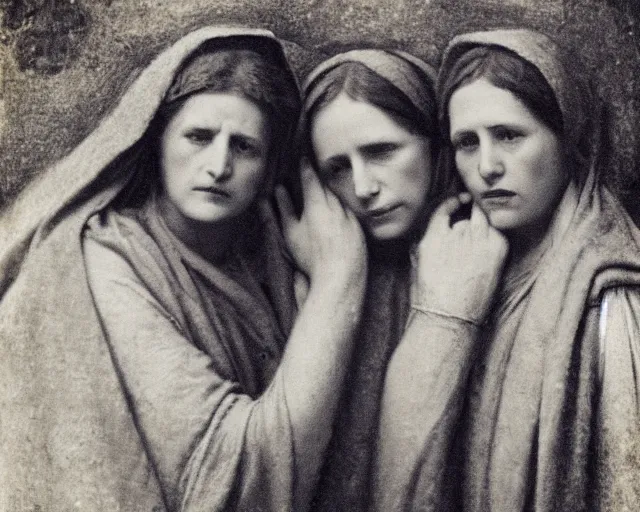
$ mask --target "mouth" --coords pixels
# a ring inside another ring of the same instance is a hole
[[[230,198],[230,194],[226,190],[216,187],[213,186],[209,187],[195,187],[194,190],[207,193],[213,196],[217,197]]]
[[[510,191],[505,189],[492,189],[481,194],[482,199],[504,199],[512,197],[516,195],[515,192]]]
[[[392,212],[397,209],[400,205],[395,204],[387,206],[378,208],[366,211],[368,217],[375,219],[381,218]]]

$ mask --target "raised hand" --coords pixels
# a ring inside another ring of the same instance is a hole
[[[284,187],[277,187],[275,193],[276,201],[282,224],[283,234],[289,250],[299,267],[312,281],[316,278],[326,279],[336,275],[344,276],[344,272],[360,275],[366,275],[366,249],[363,232],[354,214],[343,207],[335,195],[323,187],[309,163],[303,162],[301,176],[303,199],[303,212],[300,220],[296,217],[290,198]]]
[[[426,232],[419,245],[417,275],[414,292],[414,306],[435,312],[469,321],[479,325],[484,321],[489,313],[505,262],[508,251],[508,244],[506,238],[490,225],[483,211],[474,202],[470,218],[451,224],[451,216],[464,204],[471,202],[471,195],[464,193],[458,196],[447,199],[434,212]]]

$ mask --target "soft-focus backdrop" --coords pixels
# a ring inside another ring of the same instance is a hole
[[[640,221],[640,202],[635,196],[640,188],[640,108],[640,26],[639,0],[180,0],[0,0],[0,210],[33,178],[79,143],[112,107],[137,73],[164,47],[191,30],[206,24],[237,23],[269,28],[285,40],[295,69],[302,76],[323,57],[351,47],[366,46],[402,48],[436,65],[447,41],[456,33],[487,28],[524,26],[536,28],[577,49],[596,76],[599,91],[607,101],[611,118],[612,172],[605,178],[624,197],[636,220]]]

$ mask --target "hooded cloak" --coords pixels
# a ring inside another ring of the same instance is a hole
[[[373,458],[377,433],[380,399],[387,365],[393,351],[403,334],[409,310],[409,297],[411,269],[408,243],[391,247],[369,246],[369,271],[365,301],[359,330],[333,433],[318,489],[312,504],[312,510],[334,510],[363,511],[368,509]],[[307,114],[324,90],[320,85],[325,74],[343,63],[358,62],[396,86],[427,119],[435,119],[435,105],[433,89],[436,74],[434,69],[419,59],[403,52],[372,49],[364,49],[339,54],[322,63],[310,73],[304,84],[304,109]],[[432,176],[432,191],[443,189]]]
[[[175,239],[159,217],[153,201],[138,209],[115,212],[107,208],[133,178],[139,142],[182,64],[202,43],[221,38],[254,38],[260,46],[267,47],[295,82],[280,44],[269,31],[242,28],[210,27],[191,32],[157,57],[139,76],[100,125],[71,153],[31,184],[0,218],[0,340],[2,344],[0,402],[0,508],[8,510],[229,510],[290,510],[294,477],[292,435],[281,383],[275,381],[260,400],[252,400],[264,391],[274,373],[295,314],[291,275],[273,220],[264,208],[259,208],[248,254],[235,268],[218,270]],[[92,272],[90,289],[85,262],[99,263]],[[133,327],[104,312],[136,320]],[[130,334],[130,344],[118,342]],[[81,249],[84,235],[87,259]],[[126,303],[134,294],[139,300]],[[105,283],[113,286],[104,294]]]
[[[406,457],[413,470],[410,476],[387,474],[389,486],[398,494],[391,499],[402,510],[543,511],[633,509],[640,500],[639,472],[640,448],[640,387],[636,379],[640,361],[640,234],[618,200],[598,180],[606,168],[600,143],[601,111],[579,66],[546,36],[529,30],[501,30],[460,35],[452,40],[445,52],[437,87],[442,104],[442,88],[458,57],[476,46],[498,46],[508,49],[537,67],[552,88],[563,115],[564,142],[574,153],[576,164],[582,166],[582,184],[574,198],[567,192],[558,207],[547,235],[548,248],[529,276],[499,296],[488,325],[484,326],[457,430],[453,428],[446,439],[433,440],[423,429],[420,447]],[[419,410],[412,417],[397,418],[397,428],[412,428],[419,439],[422,425],[429,423],[431,411]],[[450,451],[446,468],[434,468],[423,463],[433,451]],[[440,478],[444,472],[445,487],[434,490],[430,482]]]

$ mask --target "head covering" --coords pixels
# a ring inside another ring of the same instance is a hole
[[[164,103],[171,103],[179,99],[195,93],[203,91],[215,84],[216,76],[211,72],[215,55],[210,53],[206,53],[196,57],[183,69],[177,74],[171,86],[167,92],[164,99]]]
[[[24,254],[32,240],[36,241],[47,233],[63,213],[79,200],[86,200],[88,190],[95,198],[97,183],[103,192],[118,179],[120,185],[107,194],[111,200],[126,182],[132,169],[116,170],[110,164],[120,157],[142,136],[172,85],[176,74],[193,53],[206,43],[254,39],[262,52],[269,52],[291,78],[292,83],[297,84],[297,80],[288,63],[281,44],[269,30],[240,27],[213,26],[200,29],[190,33],[158,56],[143,70],[112,111],[89,136],[68,155],[32,181],[13,203],[3,211],[0,225],[0,298],[4,293],[20,268]],[[187,90],[182,87],[180,95],[187,94]],[[172,88],[172,95],[176,94],[177,89]]]
[[[406,95],[416,108],[425,115],[427,119],[435,117],[433,94],[432,89],[436,79],[436,70],[423,61],[405,52],[394,50],[363,49],[361,50],[353,50],[336,55],[317,66],[304,81],[303,88],[305,113],[314,104],[323,91],[316,87],[319,80],[329,71],[345,63],[354,62],[362,64],[372,71],[390,82]]]
[[[305,124],[308,130],[308,115],[310,110],[324,91],[320,86],[322,78],[330,71],[344,64],[351,63],[359,63],[392,84],[404,94],[418,111],[428,120],[433,120],[435,126],[437,115],[434,88],[437,74],[434,68],[425,62],[410,54],[397,50],[367,49],[357,49],[338,54],[321,63],[309,74],[303,84],[303,88]],[[435,198],[448,193],[451,183],[445,180],[451,178],[446,173],[442,172],[441,165],[437,164],[431,167],[431,179],[429,195]],[[439,154],[439,147],[434,147],[431,150]]]
[[[497,316],[484,346],[486,350],[471,379],[469,409],[461,420],[467,422],[467,450],[464,454],[465,476],[463,480],[464,510],[535,510],[549,512],[559,510],[599,510],[613,490],[607,482],[615,480],[612,473],[594,471],[604,454],[594,451],[594,440],[606,435],[597,421],[598,322],[603,294],[610,289],[630,289],[640,284],[640,233],[618,200],[598,180],[601,163],[599,106],[577,61],[542,33],[521,29],[480,32],[456,36],[445,51],[438,81],[439,95],[457,59],[476,46],[497,46],[514,52],[539,70],[553,89],[563,116],[564,142],[579,149],[578,165],[586,166],[582,174],[586,179],[577,197],[570,201],[568,191],[556,210],[555,218],[546,235],[553,241],[531,278],[514,295],[513,306]],[[615,461],[616,470],[637,471],[637,455],[630,446],[629,452]],[[616,418],[608,418],[610,427],[613,431]]]
[[[312,511],[337,510],[363,511],[369,510],[371,466],[375,449],[375,434],[378,422],[380,401],[387,364],[395,347],[400,340],[407,316],[409,297],[409,261],[407,248],[395,246],[392,252],[376,247],[371,253],[365,302],[356,347],[351,359],[349,383],[343,393],[340,409],[312,506]],[[437,120],[433,87],[435,83],[435,70],[423,61],[404,52],[375,49],[361,49],[338,54],[323,62],[311,72],[304,83],[304,110],[306,115],[323,93],[327,84],[323,79],[328,73],[344,64],[359,63],[392,84],[404,94],[413,106],[435,125]],[[432,167],[432,190],[438,190],[439,186],[434,186],[436,169]]]
[[[129,182],[135,170],[135,152],[175,76],[185,61],[207,41],[252,38],[259,39],[270,47],[294,83],[295,79],[286,62],[282,47],[270,31],[235,27],[208,27],[190,33],[172,45],[145,68],[98,127],[76,149],[29,185],[0,217],[0,372],[3,376],[0,392],[2,423],[0,431],[0,502],[14,509],[41,507],[48,510],[69,510],[79,507],[86,510],[168,510],[173,496],[163,496],[157,469],[150,459],[130,407],[129,399],[105,339],[88,284],[81,242],[87,220],[110,203]]]
[[[565,48],[561,47],[544,34],[529,29],[505,29],[458,35],[451,40],[444,53],[436,85],[441,121],[447,114],[449,106],[444,104],[451,98],[444,97],[444,87],[455,64],[461,56],[473,48],[480,46],[495,46],[509,50],[536,67],[551,87],[563,116],[563,143],[572,150],[571,154],[578,160],[577,164],[585,168],[588,173],[595,170],[601,147],[601,137],[600,128],[603,122],[601,105],[592,88],[585,69],[581,66],[579,60]],[[592,180],[598,177],[594,175]]]
[[[220,82],[228,82],[228,62],[239,58],[230,56],[222,62],[217,54],[217,50],[230,51],[243,51],[258,56],[272,67],[276,75],[281,70],[283,75],[287,75],[293,86],[292,88],[296,88],[296,81],[291,79],[291,72],[276,40],[248,35],[243,37],[209,40],[204,44],[188,59],[177,73],[171,85],[165,95],[164,103],[170,103],[187,96],[211,88],[216,89]],[[285,94],[276,98],[283,103],[282,107],[275,108],[282,117],[287,114],[279,111],[288,107],[298,110],[297,102],[291,102]],[[281,79],[278,75],[275,80]]]

